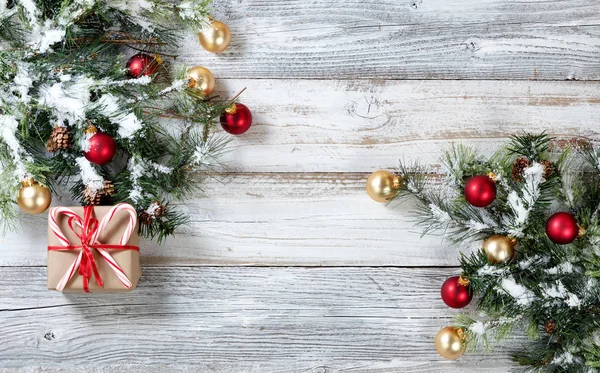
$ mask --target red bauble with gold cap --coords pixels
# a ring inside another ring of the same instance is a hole
[[[471,292],[469,281],[460,276],[454,276],[447,279],[442,286],[441,291],[441,295],[442,299],[446,305],[452,308],[464,308],[470,303],[473,297],[472,290]]]
[[[229,133],[235,135],[239,135],[245,133],[250,127],[252,123],[252,115],[249,109],[244,105],[239,103],[235,103],[226,109],[226,111],[220,118],[220,122],[224,130]]]
[[[573,242],[578,237],[580,230],[576,219],[572,214],[565,212],[557,212],[548,219],[546,226],[546,232],[548,237],[555,243],[563,245]]]
[[[486,207],[494,201],[496,196],[496,184],[494,180],[495,175],[492,174],[488,175],[480,175],[472,177],[466,182],[464,190],[464,195],[467,202],[476,207]]]
[[[129,59],[126,66],[128,70],[129,75],[134,78],[137,78],[141,76],[149,76],[155,74],[158,70],[160,63],[160,58],[143,53],[138,53]]]
[[[84,153],[85,158],[93,164],[102,165],[109,163],[113,158],[116,152],[116,144],[113,138],[108,134],[97,131],[95,127],[90,127],[87,131],[94,134],[89,139],[89,150]]]

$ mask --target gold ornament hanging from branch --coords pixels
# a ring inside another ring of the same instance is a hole
[[[199,90],[203,96],[207,96],[211,94],[215,87],[215,79],[212,73],[207,68],[200,66],[196,66],[189,69],[186,76],[189,80],[189,88],[193,88]]]
[[[484,241],[483,248],[487,255],[489,262],[493,264],[504,263],[508,262],[513,259],[514,255],[514,247],[516,243],[516,240],[510,238],[502,235],[493,235]]]
[[[227,25],[219,21],[212,21],[209,26],[205,27],[198,35],[199,41],[204,49],[212,53],[221,53],[227,49],[231,40],[231,33]]]
[[[438,332],[435,338],[435,347],[438,353],[444,358],[453,360],[459,358],[464,353],[465,347],[465,337],[463,329],[457,329],[453,327],[445,327]]]
[[[23,182],[18,194],[17,201],[20,208],[25,212],[31,214],[40,214],[46,211],[50,205],[52,200],[52,196],[50,190],[32,179],[29,179]]]
[[[380,170],[372,173],[367,180],[366,187],[367,192],[371,199],[377,202],[386,202],[392,199],[397,195],[402,183],[401,176],[392,174],[388,171]]]

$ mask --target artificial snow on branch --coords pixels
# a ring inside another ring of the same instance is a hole
[[[69,185],[74,199],[86,204],[127,202],[134,206],[142,218],[141,234],[161,240],[188,219],[168,204],[172,200],[184,200],[200,189],[197,178],[204,172],[214,170],[228,142],[213,135],[213,130],[218,119],[233,102],[208,97],[187,75],[188,67],[180,66],[170,72],[161,61],[176,52],[176,42],[182,40],[185,32],[196,33],[209,23],[208,0],[174,3],[162,0],[126,0],[112,1],[78,0],[53,1],[43,0],[0,0],[0,182],[0,224],[5,227],[15,227],[19,188],[26,185],[57,190]],[[138,53],[127,61],[126,55]]]

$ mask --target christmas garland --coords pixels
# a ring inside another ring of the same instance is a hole
[[[475,246],[461,256],[461,275],[449,278],[441,287],[442,300],[450,307],[461,308],[469,304],[473,296],[478,300],[478,318],[462,314],[457,316],[455,325],[443,328],[435,338],[435,347],[444,358],[456,359],[467,349],[489,349],[492,342],[504,340],[516,328],[525,330],[532,343],[514,356],[530,372],[596,372],[600,367],[600,240],[600,151],[586,141],[574,141],[567,146],[544,135],[525,135],[513,137],[509,143],[487,159],[477,154],[475,150],[461,145],[452,146],[442,160],[445,170],[442,176],[419,165],[401,165],[399,175],[380,170],[372,174],[367,183],[368,194],[380,202],[410,197],[416,200],[418,221],[426,233],[437,231],[456,244],[471,242]]]
[[[220,117],[223,128],[234,135],[245,132],[251,124],[251,114],[246,107],[231,100],[219,100],[209,97],[216,83],[210,71],[202,66],[168,68],[162,62],[165,57],[171,57],[185,29],[199,32],[199,41],[206,50],[217,53],[227,49],[231,34],[225,24],[211,19],[207,9],[209,1],[118,0],[114,1],[79,0],[0,0],[0,222],[5,229],[15,228],[20,217],[15,202],[27,213],[44,213],[51,201],[51,193],[69,186],[72,198],[86,205],[131,203],[139,214],[141,235],[161,240],[188,219],[186,215],[169,207],[169,200],[182,200],[198,188],[198,177],[218,166],[218,158],[226,149],[227,139],[213,134],[215,120]]]

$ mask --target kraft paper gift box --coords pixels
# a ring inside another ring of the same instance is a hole
[[[137,230],[137,215],[134,208],[126,203],[115,206],[66,207],[56,207],[51,209],[49,214],[47,283],[48,289],[69,292],[85,292],[85,277],[89,276],[87,292],[123,292],[135,289],[141,275],[139,256],[139,238]],[[87,224],[87,236],[81,229],[85,224],[85,209],[89,209],[89,220]],[[98,238],[90,237],[95,225]],[[82,236],[87,242],[86,249],[82,243]],[[108,252],[109,256],[101,255]],[[104,284],[100,287],[99,282]]]

